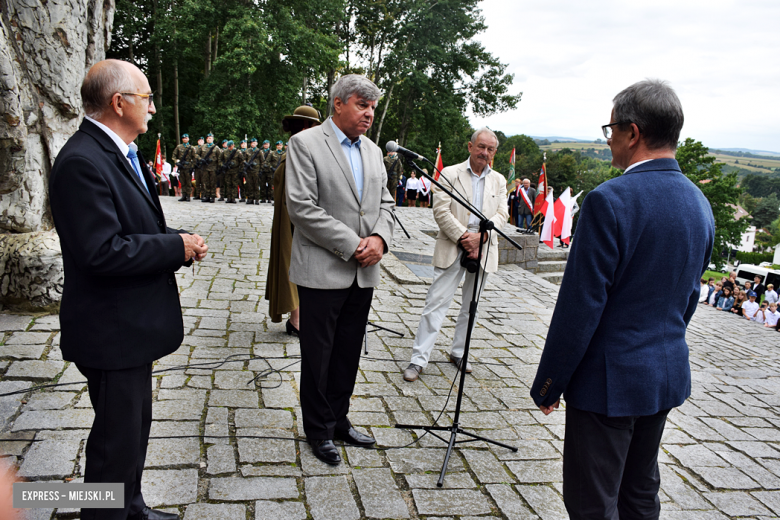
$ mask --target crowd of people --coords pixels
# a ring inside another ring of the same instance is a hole
[[[699,302],[703,304],[756,323],[780,331],[780,310],[778,310],[778,295],[773,284],[764,285],[760,276],[755,276],[753,283],[747,280],[741,288],[736,278],[736,272],[732,271],[728,277],[724,277],[718,282],[712,276],[707,280],[701,278],[701,284]]]

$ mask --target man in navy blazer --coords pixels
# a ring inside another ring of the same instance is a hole
[[[691,394],[691,380],[685,332],[698,302],[700,277],[709,263],[714,237],[714,219],[707,198],[682,174],[674,155],[684,119],[678,96],[664,81],[646,80],[628,87],[614,98],[610,124],[602,127],[613,155],[612,165],[625,170],[622,176],[600,185],[586,197],[537,374],[530,394],[545,415],[557,408],[562,394],[567,404],[563,472],[564,501],[571,519],[657,519],[661,510],[657,495],[660,484],[657,456],[667,414]],[[664,186],[662,197],[657,187]]]
[[[148,120],[155,111],[149,84],[140,69],[126,62],[107,59],[91,67],[80,89],[87,118],[58,154],[50,176],[50,198],[53,217],[61,242],[65,279],[60,315],[63,359],[73,362],[87,379],[89,396],[96,415],[86,446],[85,483],[124,483],[124,509],[82,509],[81,519],[132,519],[151,520],[176,519],[178,515],[148,509],[142,497],[141,482],[152,418],[152,362],[178,349],[184,336],[175,271],[205,257],[208,248],[201,237],[167,227],[150,171],[142,158],[128,145],[141,133],[146,132]]]

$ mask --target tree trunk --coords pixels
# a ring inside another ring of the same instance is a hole
[[[178,70],[178,60],[174,60],[174,119],[176,139],[178,140],[181,135],[180,131],[179,116],[179,93]]]
[[[3,0],[0,4],[0,143],[0,230],[12,233],[16,247],[0,247],[0,303],[17,306],[24,299],[35,309],[58,304],[62,287],[62,263],[57,234],[48,231],[53,227],[48,195],[49,174],[55,158],[64,144],[77,130],[84,114],[80,92],[81,83],[88,69],[103,58],[110,43],[115,5],[113,0]],[[31,263],[19,264],[18,251],[35,252]]]
[[[303,78],[301,96],[301,105],[305,104],[307,100],[307,90],[308,78],[309,77],[305,76]]]
[[[411,100],[413,95],[413,89],[410,89],[409,93],[405,102],[404,107],[402,119],[399,131],[398,142],[401,146],[406,146],[407,133],[410,121],[409,109]]]
[[[129,50],[129,61],[132,63],[134,63],[134,57],[132,41],[130,41],[128,46]]]
[[[332,104],[331,95],[331,89],[334,83],[335,75],[335,69],[329,69],[327,75],[327,90],[328,102],[326,110],[327,112],[327,117],[332,116],[331,107],[331,102]]]
[[[211,68],[211,46],[212,34],[209,30],[208,38],[206,42],[206,57],[204,71],[204,78],[208,78]]]
[[[214,47],[213,62],[211,63],[216,63],[216,62],[218,58],[218,53],[219,33],[219,27],[217,27],[216,32]]]
[[[390,104],[392,99],[392,94],[396,83],[393,83],[390,88],[386,97],[385,98],[385,103],[381,117],[379,123],[377,127],[376,135],[374,141],[375,143],[379,144],[379,140],[381,136],[383,124]]]

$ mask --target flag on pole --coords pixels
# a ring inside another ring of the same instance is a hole
[[[540,239],[551,248],[554,248],[553,241],[554,237],[553,236],[554,225],[556,221],[553,196],[552,192],[550,192],[545,199],[546,205],[545,209],[541,211],[544,215],[544,222],[540,236]]]
[[[437,157],[435,163],[435,167],[436,171],[435,171],[433,176],[434,180],[438,181],[441,172],[444,167],[443,162],[441,156],[441,145],[439,142],[439,146],[437,149]]]
[[[554,226],[553,235],[561,238],[562,242],[569,244],[570,240],[572,223],[572,207],[574,200],[570,194],[570,189],[567,187],[558,198],[554,205],[554,211],[556,220]]]
[[[162,178],[165,182],[169,182],[169,178],[163,171],[162,156],[161,149],[160,134],[158,134],[158,138],[155,157],[155,170],[158,178]]]
[[[544,163],[543,163],[541,171],[539,177],[537,188],[537,194],[536,198],[534,202],[534,215],[543,212],[543,207],[547,196],[546,191],[546,187],[547,183],[546,178],[546,167]]]
[[[509,164],[509,172],[508,176],[507,183],[510,184],[514,181],[516,173],[515,172],[515,154],[516,150],[514,147],[510,155]]]

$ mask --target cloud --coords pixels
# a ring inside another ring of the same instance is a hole
[[[485,0],[481,5],[488,29],[476,37],[515,74],[512,92],[524,92],[523,99],[516,110],[486,118],[470,117],[474,126],[486,125],[509,134],[557,135],[594,139],[601,136],[599,127],[608,121],[614,95],[630,84],[648,77],[666,79],[675,88],[683,104],[686,120],[682,137],[692,137],[711,147],[740,147],[780,151],[780,69],[777,65],[780,54],[780,1],[659,1],[638,3],[610,1],[586,2],[567,1],[541,2]]]

